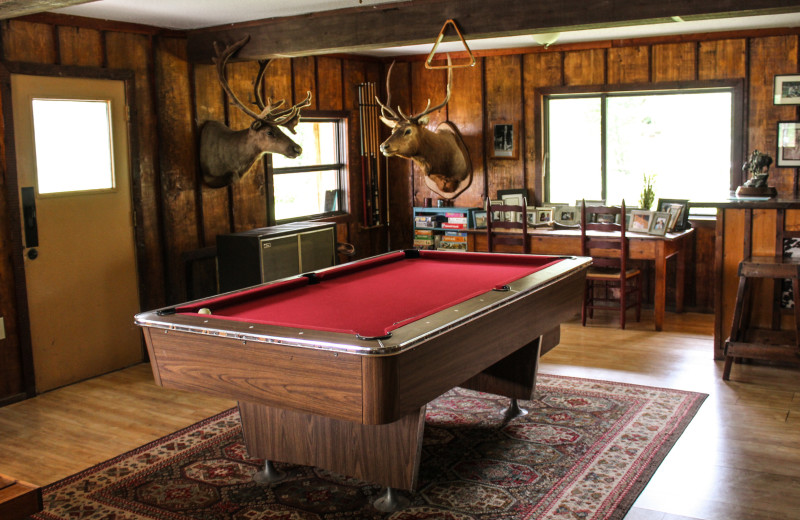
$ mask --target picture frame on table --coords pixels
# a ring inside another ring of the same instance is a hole
[[[518,158],[518,137],[515,131],[515,123],[511,121],[505,121],[499,120],[491,122],[492,150],[492,158],[501,159],[514,159]]]
[[[689,216],[688,199],[675,199],[659,198],[656,208],[656,211],[667,212],[679,212],[674,223],[670,222],[670,226],[667,231],[669,232],[676,231],[684,231],[690,227]]]
[[[554,208],[552,207],[535,207],[535,216],[536,214],[535,223],[538,224],[553,224]]]
[[[795,167],[800,166],[800,121],[779,121],[777,129],[777,155],[776,166],[781,167]]]
[[[499,190],[498,195],[501,199],[503,205],[514,206],[526,206],[526,198],[523,190]],[[506,210],[504,218],[505,222],[521,222],[521,212],[507,211]]]
[[[645,233],[649,233],[651,224],[653,219],[654,212],[647,210],[632,210],[630,213],[631,217],[629,226],[627,231]]]
[[[492,222],[503,222],[504,216],[501,211],[492,211]],[[502,205],[505,203],[499,199],[490,200],[489,204],[493,206]]]
[[[656,211],[653,215],[649,231],[649,233],[653,235],[664,236],[667,232],[671,217],[670,212]]]
[[[473,215],[475,223],[475,229],[483,229],[487,228],[487,210],[476,210]]]
[[[537,208],[533,206],[528,206],[526,207],[527,215],[527,224],[528,226],[532,226],[536,224],[536,210]]]
[[[576,206],[561,205],[563,206],[556,206],[554,212],[554,222],[561,225],[570,226],[574,226],[580,223],[580,209]]]
[[[774,78],[774,105],[796,105],[800,104],[800,75],[776,75]]]

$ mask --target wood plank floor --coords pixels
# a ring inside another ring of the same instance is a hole
[[[713,315],[667,313],[664,332],[652,331],[652,314],[645,313],[641,323],[630,323],[624,332],[615,327],[615,315],[599,316],[585,328],[573,322],[562,327],[562,344],[544,357],[540,372],[698,391],[710,394],[697,416],[665,460],[625,519],[629,520],[675,520],[684,518],[718,520],[800,518],[800,369],[757,365],[734,365],[731,382],[721,382],[721,363],[712,360],[711,336]],[[48,484],[235,405],[231,401],[159,388],[153,384],[149,365],[140,365],[47,393],[0,409],[0,472],[40,485]]]

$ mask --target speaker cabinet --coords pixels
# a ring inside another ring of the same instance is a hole
[[[295,222],[236,233],[217,236],[217,253],[220,291],[227,292],[335,265],[336,253],[335,223],[325,222]]]

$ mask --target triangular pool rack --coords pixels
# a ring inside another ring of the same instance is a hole
[[[448,19],[442,27],[437,37],[432,49],[427,58],[424,66],[429,69],[461,68],[472,67],[476,62],[475,58],[472,53],[453,19]],[[468,61],[464,63],[451,64],[448,59],[448,65],[432,65],[433,59],[436,51],[443,38],[448,25],[452,26],[464,47],[468,55]]]

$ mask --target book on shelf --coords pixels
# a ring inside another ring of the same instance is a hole
[[[465,223],[458,223],[445,222],[441,223],[440,227],[444,229],[466,229],[467,224]]]
[[[460,217],[448,217],[447,222],[450,223],[454,223],[465,224],[465,226],[468,222],[468,218],[463,216],[458,216]]]
[[[447,242],[462,243],[467,243],[467,239],[466,235],[461,236],[459,235],[446,235],[442,236],[441,241]]]
[[[443,241],[439,243],[437,248],[444,250],[467,251],[467,246],[466,242],[453,242]]]

